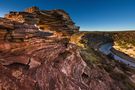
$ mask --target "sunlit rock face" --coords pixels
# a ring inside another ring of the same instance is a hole
[[[39,8],[34,6],[29,8],[28,8],[24,11],[29,13],[33,13],[40,10],[39,9]]]
[[[113,47],[118,50],[126,54],[131,57],[135,58],[135,31],[131,31],[133,32],[127,32],[119,33],[115,33],[113,34],[114,42],[114,46]]]
[[[43,30],[47,30],[55,33],[56,32],[61,33],[62,31],[62,35],[73,34],[74,32],[78,32],[79,31],[79,27],[75,25],[75,24],[69,16],[68,13],[67,13],[64,11],[59,9],[53,10],[41,10],[37,7],[30,7],[32,8],[28,8],[24,11],[18,12],[11,11],[8,15],[7,13],[5,16],[6,19],[10,19],[10,20],[22,23],[26,23],[36,25]]]
[[[4,17],[13,21],[16,21],[22,23],[26,23],[26,22],[30,24],[34,24],[37,23],[38,19],[37,20],[36,14],[34,14],[27,12],[17,12],[11,11],[10,13],[5,15]]]
[[[92,47],[88,48],[88,47],[91,42],[91,38],[90,36],[83,38],[81,37],[85,36],[85,33],[78,34],[79,30],[79,26],[78,28],[66,12],[62,10],[41,10],[36,7],[32,7],[27,9],[23,12],[12,12],[8,14],[3,18],[0,19],[0,90],[125,90],[134,90],[134,80],[133,80],[135,73],[128,68],[120,65],[112,60],[110,60],[105,56],[98,52],[94,51]],[[94,37],[101,38],[94,34]],[[84,43],[88,41],[90,43]],[[102,41],[103,38],[99,39]]]

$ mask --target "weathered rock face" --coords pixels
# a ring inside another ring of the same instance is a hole
[[[27,8],[25,11],[25,12],[32,13],[39,11],[39,8],[34,6],[33,7]]]
[[[34,24],[38,22],[38,20],[36,14],[31,13],[27,12],[15,12],[11,11],[10,13],[5,15],[4,17],[13,21],[19,22],[22,23],[26,23],[26,22],[30,24]]]
[[[102,69],[101,69],[96,66],[89,67],[84,61],[82,57],[81,57],[77,47],[74,45],[70,44],[66,45],[61,43],[57,43],[53,42],[54,43],[48,43],[43,40],[34,39],[33,41],[29,42],[16,44],[14,43],[4,43],[4,45],[3,46],[1,42],[1,48],[5,47],[4,46],[8,47],[4,50],[0,49],[2,53],[1,54],[0,58],[1,68],[1,79],[0,77],[1,83],[1,89],[13,89],[22,90],[20,89],[30,90],[39,89],[44,90],[49,89],[47,90],[52,90],[56,89],[61,90],[79,90],[77,89],[88,90],[90,89],[95,90],[109,90],[114,89],[118,90],[119,86],[115,85],[114,80],[111,79],[107,72]],[[14,47],[18,47],[18,49],[16,48]]]
[[[123,52],[131,57],[135,58],[135,38],[134,40],[135,36],[135,31],[131,31],[133,32],[120,32],[122,33],[118,32],[113,34],[114,42],[114,48],[122,52]]]
[[[74,25],[69,16],[62,10],[42,11],[37,11],[37,9],[30,8],[24,13],[19,13],[19,15],[24,15],[24,19],[27,18],[27,15],[35,15],[39,21],[38,23],[29,23],[34,21],[26,21],[22,23],[19,19],[15,19],[16,15],[15,11],[15,15],[9,14],[13,17],[7,19],[3,18],[0,22],[8,22],[13,24],[14,29],[7,28],[2,24],[3,28],[0,29],[1,30],[7,30],[3,37],[6,37],[6,39],[1,39],[0,44],[0,90],[129,90],[127,89],[134,90],[134,85],[133,80],[129,80],[134,76],[134,71],[129,71],[132,70],[126,67],[122,67],[114,61],[110,61],[107,57],[95,51],[91,48],[82,47],[78,47],[77,43],[71,44],[75,41],[73,40],[69,42],[71,36],[71,32],[75,33],[77,31],[71,27],[67,26],[69,22],[73,27]],[[81,45],[84,43],[78,42],[82,39],[79,35],[77,42],[81,43],[80,45],[85,46],[87,45]],[[18,38],[22,38],[25,39],[18,42]],[[68,36],[62,36],[64,32]],[[49,30],[46,30],[47,26]],[[12,32],[6,32],[10,30]],[[62,25],[66,24],[66,26]],[[8,39],[10,36],[10,40]]]
[[[0,29],[14,29],[14,25],[12,24],[15,23],[9,20],[4,18],[0,18]]]
[[[40,9],[36,7],[33,7],[26,9],[25,12],[10,12],[10,13],[5,15],[5,18],[18,22],[23,23],[33,24],[33,25],[35,24],[36,25],[43,30],[48,31],[50,31],[56,34],[57,35],[58,33],[62,33],[62,35],[73,34],[74,32],[78,32],[79,31],[79,27],[77,26],[75,26],[75,24],[66,12],[62,10],[38,10]]]

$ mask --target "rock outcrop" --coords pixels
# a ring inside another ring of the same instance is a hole
[[[32,13],[39,11],[39,8],[35,6],[28,8],[25,10],[25,12]]]
[[[130,31],[132,32],[120,32],[122,33],[118,32],[113,34],[114,44],[114,48],[130,56],[131,57],[135,58],[135,38],[134,40],[135,36],[135,31]]]
[[[6,15],[5,18],[0,19],[0,22],[2,22],[0,29],[0,38],[1,36],[0,45],[0,90],[134,90],[135,88],[133,79],[135,73],[134,69],[131,69],[122,64],[122,65],[118,62],[111,60],[102,54],[94,50],[93,47],[89,46],[90,42],[93,38],[85,36],[87,33],[81,33],[77,34],[79,31],[79,27],[75,26],[75,24],[66,12],[62,10],[41,10],[36,7],[25,9],[27,10],[23,12],[12,12]],[[6,22],[11,23],[11,27],[7,27]],[[94,35],[97,39],[101,37],[97,36]],[[102,41],[103,38],[99,39]]]
[[[50,31],[56,34],[56,35],[59,34],[63,35],[72,34],[75,32],[78,32],[79,31],[79,27],[77,26],[75,26],[75,24],[69,16],[65,11],[59,9],[57,10],[38,10],[40,9],[36,7],[32,7],[27,9],[26,8],[25,12],[15,12],[13,11],[8,14],[5,15],[6,20],[7,19],[11,19],[10,20],[22,23],[26,23],[34,25],[34,24],[36,25],[43,30]]]

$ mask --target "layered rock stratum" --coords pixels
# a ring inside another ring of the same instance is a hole
[[[53,10],[41,10],[37,7],[31,7],[24,11],[18,12],[13,11],[8,14],[6,14],[4,18],[0,18],[0,90],[135,90],[135,70],[129,67],[106,56],[101,53],[96,51],[98,43],[112,41],[112,38],[105,34],[99,34],[83,32],[79,32],[79,27],[75,25],[75,24],[69,16],[65,11],[59,9]]]

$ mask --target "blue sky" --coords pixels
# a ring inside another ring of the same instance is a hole
[[[6,13],[12,10],[19,11],[23,10],[28,7],[34,6],[38,6],[39,8],[47,10],[48,9],[63,9],[68,12],[76,24],[77,25],[81,27],[81,30],[90,31],[105,31],[114,30],[112,31],[119,30],[135,30],[135,0],[0,0],[0,16],[2,16]]]

